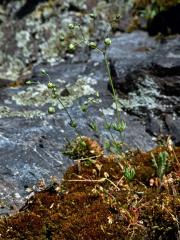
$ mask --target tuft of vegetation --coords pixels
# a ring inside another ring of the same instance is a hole
[[[81,159],[91,157],[98,157],[102,155],[103,154],[103,150],[102,149],[97,142],[93,140],[90,138],[83,136],[81,136],[81,138],[79,137],[72,141],[67,144],[66,149],[63,153],[69,156],[73,159]]]
[[[155,167],[157,176],[162,180],[162,179],[165,174],[169,169],[168,157],[169,157],[168,153],[165,151],[164,152],[160,152],[157,158],[152,154],[152,159],[154,167]]]
[[[124,171],[124,176],[128,181],[132,181],[133,180],[135,176],[135,172],[134,168],[130,167],[132,168],[126,167]]]

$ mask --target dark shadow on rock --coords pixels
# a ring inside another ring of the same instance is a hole
[[[177,5],[172,7],[165,11],[163,11],[158,14],[150,21],[149,21],[147,29],[150,35],[153,36],[158,34],[159,33],[163,33],[161,34],[166,35],[180,33],[180,4]]]
[[[20,19],[24,17],[28,14],[29,14],[34,11],[36,7],[39,3],[47,1],[48,0],[27,0],[25,4],[20,8],[16,14],[16,17]]]

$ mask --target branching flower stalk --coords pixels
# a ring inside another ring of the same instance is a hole
[[[170,136],[168,136],[167,141],[167,146],[168,150],[172,153],[177,163],[177,166],[180,167],[180,161],[178,159],[174,150],[174,148],[172,140]]]
[[[97,47],[97,44],[94,42],[90,42],[89,44],[85,37],[82,29],[81,25],[77,23],[73,24],[69,24],[69,29],[74,29],[76,25],[79,29],[82,37],[82,40],[78,43],[73,44],[76,45],[81,45],[82,42],[87,45],[87,43],[89,47],[98,51],[102,54],[103,54],[104,61],[105,63],[106,71],[108,75],[108,77],[112,90],[114,102],[115,102],[116,106],[117,121],[119,124],[120,120],[120,117],[118,109],[118,102],[115,89],[113,82],[109,65],[107,53],[107,47],[111,45],[111,40],[110,38],[106,38],[104,41],[105,47],[103,50]]]
[[[114,101],[116,105],[116,112],[117,122],[120,122],[120,117],[118,107],[118,102],[115,89],[114,86],[111,74],[109,63],[107,53],[107,45],[108,47],[111,43],[111,39],[110,38],[106,38],[104,41],[105,45],[105,49],[103,50],[102,50],[99,48],[97,46],[95,42],[92,42],[88,45],[92,48],[98,51],[102,54],[103,54],[104,61],[106,69],[107,75],[108,73],[108,78],[112,89],[113,97]]]
[[[82,40],[86,43],[86,39],[84,35],[83,30],[80,24],[78,24],[79,29],[82,36]]]
[[[81,43],[85,43],[84,44],[89,46],[92,49],[94,49],[100,52],[103,56],[104,61],[107,74],[108,74],[108,79],[112,89],[113,100],[114,100],[116,111],[116,122],[112,124],[108,124],[108,123],[105,117],[105,124],[110,127],[108,128],[109,132],[111,128],[116,131],[120,132],[121,137],[123,137],[122,134],[126,127],[126,125],[123,120],[121,122],[120,117],[120,112],[118,108],[118,101],[117,96],[113,82],[109,63],[107,53],[107,49],[111,44],[111,39],[109,38],[105,38],[104,43],[104,48],[102,49],[98,48],[96,42],[90,42],[85,38],[82,27],[81,26],[79,23],[75,23],[73,24],[69,24],[69,26],[68,26],[70,30],[74,30],[76,26],[78,28],[82,37],[82,38],[79,43],[73,43],[71,44],[74,50],[76,45],[81,46]],[[111,137],[112,137],[114,144],[115,142],[115,140],[112,134],[113,133],[111,133]],[[90,17],[92,18],[91,15]]]
[[[117,96],[113,82],[113,81],[110,69],[107,53],[107,45],[108,47],[111,43],[111,39],[107,38],[104,41],[105,45],[105,49],[103,50],[102,50],[96,47],[95,49],[96,49],[102,53],[103,55],[104,60],[107,74],[108,74],[109,83],[110,83],[112,89],[113,99],[116,106],[116,116],[117,122],[113,124],[112,125],[113,129],[120,132],[121,138],[122,136],[122,132],[124,131],[126,126],[124,122],[120,120],[120,112],[118,108],[118,101]]]
[[[164,174],[165,175],[169,168],[169,164],[168,160],[169,154],[165,151],[161,152],[160,152],[156,158],[153,153],[151,154],[152,158],[152,162],[155,169],[156,169],[156,173],[159,178],[160,178],[161,182],[162,182]]]
[[[75,120],[74,121],[70,114],[68,110],[61,99],[57,93],[56,85],[53,83],[51,78],[48,73],[44,70],[41,71],[41,72],[45,77],[46,75],[49,81],[47,86],[49,87],[47,88],[52,90],[52,97],[58,100],[59,102],[60,103],[67,114],[69,118],[70,122],[69,125],[74,129],[76,133],[80,138],[83,141],[79,132],[77,129],[77,124]],[[49,109],[49,113],[54,113],[55,111],[56,110],[51,107]]]

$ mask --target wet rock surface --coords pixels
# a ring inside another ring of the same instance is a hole
[[[74,162],[63,155],[64,146],[67,141],[72,139],[76,136],[74,131],[69,125],[69,119],[61,104],[51,98],[50,93],[47,88],[48,78],[41,76],[41,69],[45,69],[58,87],[58,92],[64,104],[78,124],[78,130],[83,135],[91,136],[103,144],[106,139],[110,139],[110,134],[105,130],[101,110],[105,113],[109,121],[114,120],[114,107],[102,56],[94,50],[83,49],[73,56],[64,53],[66,57],[60,57],[60,51],[57,45],[58,34],[62,31],[57,31],[63,23],[52,17],[50,21],[46,21],[40,26],[41,17],[34,22],[29,19],[9,22],[1,24],[2,34],[0,34],[1,40],[1,59],[2,64],[0,68],[1,75],[0,86],[0,178],[1,207],[0,213],[5,214],[15,210],[22,205],[26,195],[25,188],[34,186],[40,178],[48,182],[51,176],[56,176],[60,179],[67,167]],[[137,31],[132,33],[120,33],[112,39],[112,45],[109,50],[109,56],[114,83],[120,100],[121,114],[127,125],[123,141],[127,143],[131,148],[139,148],[143,150],[148,150],[154,147],[155,143],[151,138],[160,135],[171,135],[176,145],[180,144],[180,64],[180,39],[178,35],[167,39],[163,42],[150,37],[144,32]],[[97,90],[102,100],[99,104],[90,104],[88,111],[85,113],[81,111],[81,106],[91,97],[96,98]],[[47,114],[47,108],[52,105],[56,107],[56,113],[52,115]],[[92,122],[97,124],[98,131],[94,132],[87,126]],[[24,83],[30,78],[34,82],[30,85]],[[113,132],[116,140],[120,139],[118,132]],[[8,45],[5,45],[5,39],[3,35],[7,37]],[[29,29],[25,30],[29,23]],[[16,25],[16,31],[13,30]]]

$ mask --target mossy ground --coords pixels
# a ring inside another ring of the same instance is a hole
[[[163,147],[158,147],[152,151],[146,152],[135,151],[120,155],[110,155],[106,156],[102,154],[102,150],[95,141],[91,141],[87,139],[84,141],[89,144],[89,148],[91,152],[89,159],[80,159],[72,166],[67,170],[61,183],[54,182],[51,186],[44,188],[44,190],[37,192],[29,199],[24,207],[15,215],[9,217],[5,217],[0,220],[0,238],[5,240],[8,239],[31,239],[35,240],[54,239],[66,240],[95,239],[101,240],[111,239],[178,239],[179,227],[178,217],[180,213],[180,196],[179,191],[180,169],[179,165],[180,155],[180,148],[174,148],[174,152],[169,152],[167,148]],[[168,160],[170,167],[168,171],[161,181],[156,175],[152,162],[152,153],[156,156],[165,149],[169,154]],[[131,181],[127,181],[123,175],[123,170],[126,166],[135,168],[136,173],[135,178]],[[99,156],[92,156],[93,148],[95,149],[94,153]]]

